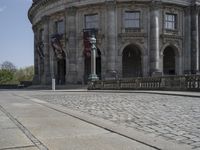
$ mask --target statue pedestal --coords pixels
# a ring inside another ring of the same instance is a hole
[[[90,74],[89,79],[88,77],[89,81],[95,81],[99,80],[99,77],[95,74]]]

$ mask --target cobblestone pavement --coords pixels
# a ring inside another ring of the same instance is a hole
[[[56,104],[60,104],[68,108],[79,111],[98,117],[106,119],[118,124],[123,125],[134,128],[140,130],[149,134],[153,134],[157,136],[161,136],[169,140],[175,140],[178,142],[187,144],[192,145],[195,150],[200,150],[200,98],[196,98],[177,96],[172,96],[153,94],[131,93],[98,93],[76,92],[77,93],[70,92],[72,93],[67,93],[39,95],[34,96],[34,97]]]

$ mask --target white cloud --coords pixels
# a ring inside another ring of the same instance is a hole
[[[1,6],[3,7],[0,7],[0,12],[6,11],[4,10],[8,7],[5,6]]]

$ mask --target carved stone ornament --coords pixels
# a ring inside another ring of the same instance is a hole
[[[77,13],[76,12],[77,8],[75,7],[70,7],[66,9],[67,14],[73,16]]]
[[[129,43],[134,43],[132,42],[138,43],[142,45],[144,44],[144,38],[135,38],[131,37],[133,38],[127,37],[126,38],[122,38],[121,40],[122,44]]]
[[[153,11],[153,9],[158,9],[162,6],[162,2],[159,0],[152,0],[150,6],[150,7]]]
[[[43,23],[48,23],[50,18],[50,17],[46,15],[44,16],[43,16],[41,20],[42,20]]]
[[[163,45],[167,44],[168,43],[169,43],[178,47],[182,47],[182,43],[183,39],[181,36],[177,36],[171,35],[172,36],[168,36],[162,37],[163,41]]]
[[[116,0],[108,0],[110,1],[106,1],[105,4],[107,8],[108,9],[112,9],[116,8],[116,4],[117,4]]]

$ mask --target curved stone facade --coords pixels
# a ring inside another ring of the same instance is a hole
[[[51,84],[51,78],[56,78],[57,84],[78,83],[86,83],[90,70],[90,56],[85,55],[85,49],[87,49],[87,43],[84,38],[85,29],[95,29],[95,33],[97,40],[97,74],[102,79],[129,77],[165,75],[170,75],[195,74],[199,72],[199,10],[200,0],[94,0],[33,0],[33,4],[29,10],[28,16],[33,26],[35,46],[34,55],[35,75],[34,82],[37,84]]]

